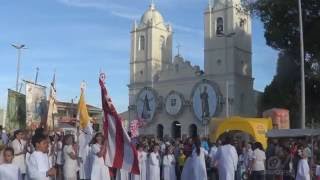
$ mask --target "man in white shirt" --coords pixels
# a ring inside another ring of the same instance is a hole
[[[253,159],[252,166],[253,167],[249,170],[252,171],[252,179],[255,180],[264,180],[265,178],[265,165],[266,155],[264,151],[263,150],[262,144],[260,142],[256,142],[254,145],[255,150],[254,148],[252,159]]]
[[[230,144],[231,143],[231,139],[229,136],[225,138],[224,145],[219,147],[217,152],[215,156],[215,164],[217,164],[219,176],[219,180],[234,180],[235,178],[235,172],[237,168],[238,159],[238,155],[236,150],[235,147]]]

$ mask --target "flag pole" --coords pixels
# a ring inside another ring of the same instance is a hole
[[[80,167],[80,152],[79,154],[80,148],[80,117],[79,112],[78,112],[76,124],[77,124],[77,141],[78,143],[77,148],[77,152],[78,164]],[[81,93],[80,98],[80,100],[82,95],[83,97],[85,90],[86,86],[85,81],[82,81],[80,87]],[[79,102],[78,105],[79,107]]]

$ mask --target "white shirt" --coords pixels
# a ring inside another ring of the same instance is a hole
[[[209,155],[212,160],[216,159],[215,158],[215,156],[217,152],[218,148],[216,146],[212,146],[210,150],[210,154]]]
[[[23,174],[27,173],[26,172],[25,155],[26,154],[22,154],[18,155],[15,155],[13,159],[13,164],[15,164],[20,168],[20,172]],[[12,141],[11,146],[14,150],[14,153],[17,154],[24,152],[24,151],[26,147],[26,141],[25,141],[21,139],[20,141],[16,139]]]
[[[19,167],[14,164],[1,164],[0,167],[0,180],[22,180],[22,177],[20,172]]]
[[[320,165],[317,165],[316,168],[316,176],[320,176]]]
[[[253,165],[252,170],[255,171],[261,171],[265,170],[265,163],[266,157],[265,152],[257,148],[253,152]]]
[[[300,161],[299,159],[297,170],[296,180],[310,180],[310,170],[307,159],[301,159]]]
[[[236,168],[237,170],[238,157],[236,149],[232,145],[228,144],[219,147],[217,152],[215,158],[218,163],[218,165],[219,179],[228,180],[234,180],[235,174]]]
[[[50,169],[49,162],[48,154],[47,153],[43,153],[39,151],[34,151],[30,156],[28,160],[27,159],[27,163],[28,169],[27,167],[29,178],[32,180],[49,180],[49,177],[46,177],[46,174],[49,169]]]
[[[1,135],[1,139],[3,144],[8,144],[9,140],[9,139],[6,133],[4,132],[1,133],[0,131]]]
[[[250,161],[253,160],[253,151],[250,147],[250,149],[246,150],[243,155],[244,164],[246,168],[248,168],[250,164]]]

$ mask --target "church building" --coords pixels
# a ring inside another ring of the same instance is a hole
[[[215,0],[214,3],[209,3],[204,13],[204,70],[184,59],[179,53],[173,57],[172,53],[173,27],[165,22],[163,16],[152,3],[142,16],[140,22],[134,23],[131,32],[130,82],[129,86],[129,98],[128,117],[129,121],[139,118],[145,121],[147,125],[139,130],[140,134],[149,135],[153,134],[159,137],[167,136],[175,138],[183,135],[192,136],[197,134],[202,136],[208,134],[207,126],[212,117],[243,116],[251,117],[257,115],[257,107],[254,95],[252,71],[251,28],[251,17],[243,8],[240,0]]]

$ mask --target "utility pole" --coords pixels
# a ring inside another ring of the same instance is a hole
[[[23,49],[26,49],[24,44],[18,45],[20,44],[14,45],[16,44],[10,44],[15,48],[16,48],[18,52],[18,56],[17,59],[18,57],[17,64],[17,70],[16,85],[16,91],[18,91],[19,85],[20,68],[21,50]]]
[[[306,117],[305,110],[305,76],[304,59],[304,45],[303,28],[302,13],[301,0],[298,0],[299,18],[300,39],[300,48],[301,66],[301,120],[299,126],[299,128],[304,129],[305,127],[305,115]]]
[[[39,66],[38,68],[37,66],[36,71],[35,84],[37,84],[38,76],[39,70]]]

